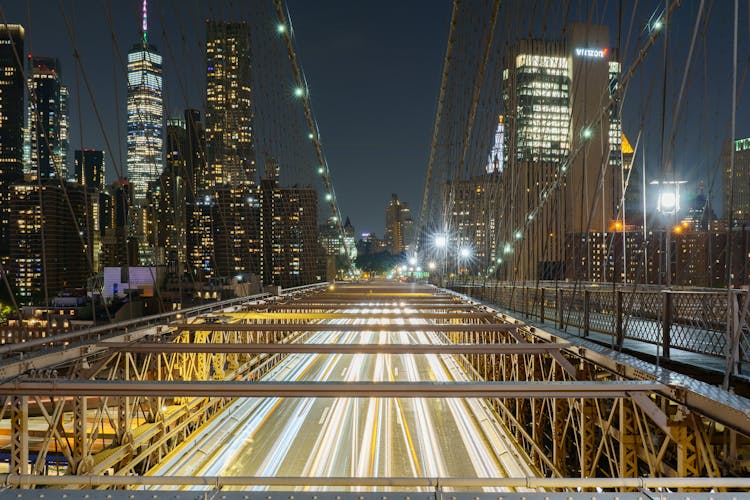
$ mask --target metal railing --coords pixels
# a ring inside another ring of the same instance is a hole
[[[552,323],[557,328],[582,337],[605,337],[613,347],[622,348],[625,339],[658,346],[656,355],[670,360],[675,349],[726,360],[733,374],[739,373],[743,363],[750,363],[750,331],[745,323],[733,334],[748,294],[747,290],[686,289],[661,289],[657,287],[607,284],[573,284],[548,282],[532,283],[483,282],[462,281],[448,284],[448,288],[542,323]]]

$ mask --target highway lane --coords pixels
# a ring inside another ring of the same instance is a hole
[[[169,455],[152,473],[162,475],[326,476],[415,477],[495,477],[535,475],[535,471],[525,464],[511,438],[506,437],[483,401],[475,399],[375,398],[250,398],[236,401],[200,431],[196,439]],[[292,354],[266,376],[266,380],[329,381],[437,381],[468,380],[453,357],[445,355],[381,354]],[[321,332],[311,335],[306,341],[314,343],[443,343],[443,337],[429,331],[390,333],[374,332]],[[379,324],[383,322],[422,324],[427,321],[408,317],[414,310],[396,309],[404,318],[337,320],[331,322]],[[377,308],[354,308],[346,312],[363,312]]]

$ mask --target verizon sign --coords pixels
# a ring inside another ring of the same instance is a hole
[[[576,48],[575,51],[576,56],[580,57],[601,59],[605,58],[608,52],[607,48],[598,49],[592,48]]]

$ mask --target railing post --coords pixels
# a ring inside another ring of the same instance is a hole
[[[623,314],[622,308],[623,300],[622,290],[617,290],[615,293],[615,330],[616,338],[618,349],[621,349],[623,344],[624,339],[623,324]]]
[[[539,317],[540,319],[540,323],[544,324],[545,320],[545,290],[546,289],[543,288],[539,289],[540,295],[540,302],[539,300],[540,308],[540,313]]]
[[[670,355],[671,334],[672,314],[672,300],[673,298],[671,292],[665,291],[663,295],[662,333],[662,353],[664,358],[669,359]]]
[[[522,312],[526,317],[527,318],[529,317],[528,312],[528,289],[525,284],[523,287],[522,304]]]
[[[584,290],[584,309],[583,314],[584,312],[583,325],[583,336],[588,338],[590,330],[590,290]]]
[[[740,340],[742,333],[742,328],[740,316],[740,310],[739,291],[730,290],[727,295],[727,312],[728,316],[727,327],[726,350],[726,365],[725,374],[722,386],[724,389],[728,389],[731,381],[731,377],[739,374],[740,360]],[[743,319],[747,309],[747,304],[745,304],[742,311]],[[746,294],[745,302],[750,298]]]
[[[562,298],[563,296],[562,289],[558,288],[556,291],[556,303],[557,321],[557,325],[559,329],[563,329],[563,315]]]

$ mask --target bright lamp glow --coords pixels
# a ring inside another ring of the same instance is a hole
[[[471,249],[467,247],[463,247],[459,250],[459,254],[463,259],[467,259],[471,257],[472,253]]]
[[[277,32],[280,33],[285,33],[286,31],[286,25],[282,23],[279,23],[277,26]]]
[[[414,266],[417,264],[417,260],[416,257],[410,257],[408,261],[409,263],[409,265]]]
[[[448,244],[447,237],[443,234],[439,234],[434,237],[434,242],[435,246],[439,248],[443,248],[447,247],[447,242]]]
[[[661,193],[660,204],[662,210],[667,211],[671,211],[676,207],[677,199],[675,192],[671,191],[665,191]]]
[[[431,270],[435,270],[436,266],[435,262],[429,262],[428,264],[428,268]]]
[[[304,94],[304,90],[300,87],[296,87],[294,91],[294,95],[297,97],[302,97]]]

